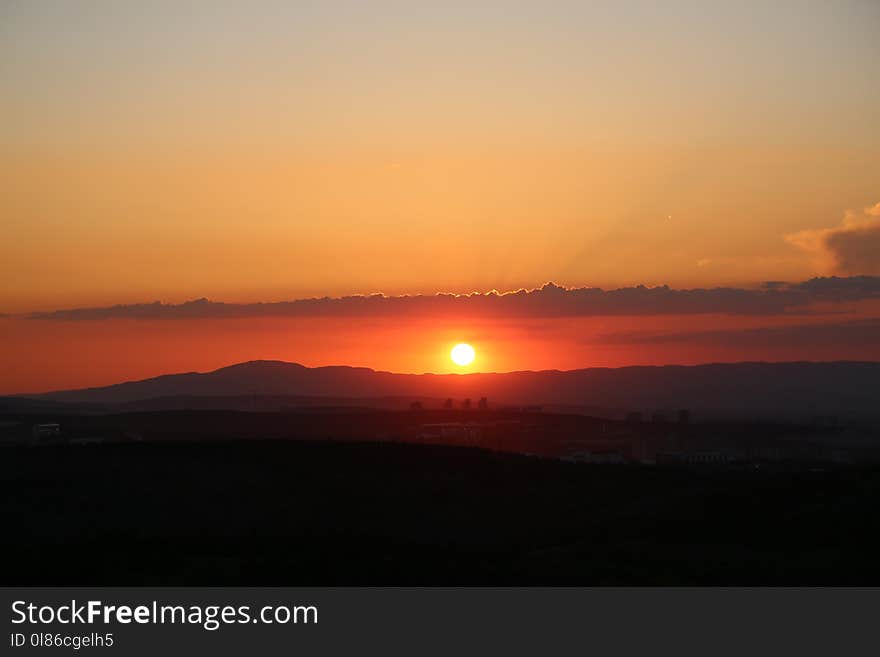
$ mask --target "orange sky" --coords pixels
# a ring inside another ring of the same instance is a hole
[[[605,2],[355,3],[335,0],[308,7],[292,3],[171,3],[6,3],[0,11],[0,281],[0,313],[19,315],[36,311],[201,298],[244,303],[363,293],[420,294],[536,288],[551,280],[565,286],[755,286],[765,280],[802,281],[817,275],[880,274],[880,258],[870,254],[880,220],[880,79],[880,9],[874,2],[799,3]],[[447,371],[446,344],[463,339],[483,345],[475,368],[493,370],[769,357],[868,357],[869,346],[723,347],[720,339],[699,345],[602,343],[597,334],[631,329],[631,319],[610,317],[510,323],[375,320],[259,319],[180,321],[35,322],[17,318],[0,320],[0,391],[39,390],[222,365],[249,358],[282,358],[310,364],[350,363],[401,371]],[[735,328],[741,319],[677,318],[692,329],[718,321]],[[674,320],[642,317],[642,325],[666,330]]]
[[[399,372],[511,371],[529,369],[570,369],[582,367],[754,360],[880,360],[880,342],[865,332],[880,330],[880,304],[876,303],[843,315],[740,317],[719,314],[660,317],[617,317],[469,320],[403,319],[382,317],[367,319],[307,318],[259,318],[175,320],[93,320],[49,321],[0,318],[0,358],[5,365],[0,380],[0,393],[31,392],[106,384],[181,371],[206,371],[237,362],[259,359],[282,359],[309,365],[345,364]],[[855,341],[848,332],[835,340],[835,330],[801,339],[795,334],[759,332],[769,329],[810,326],[835,327],[857,318],[872,318],[877,324],[858,332]],[[470,367],[457,367],[449,358],[450,347],[463,340],[477,349],[477,358]],[[746,330],[741,341],[724,332]],[[654,342],[655,336],[672,336],[669,341]],[[692,337],[697,330],[706,336]]]

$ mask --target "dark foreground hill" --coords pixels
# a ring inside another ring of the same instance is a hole
[[[880,524],[875,513],[880,501],[880,469],[769,471],[765,469],[691,469],[578,465],[470,448],[392,444],[276,441],[134,444],[87,447],[5,448],[0,466],[0,517],[4,526],[2,580],[6,585],[65,584],[245,584],[290,585],[368,584],[880,584]]]
[[[406,399],[434,400],[488,397],[495,404],[533,404],[614,409],[618,411],[679,407],[714,413],[745,413],[804,418],[812,414],[877,415],[880,408],[880,362],[840,362],[744,363],[654,367],[596,368],[579,370],[450,375],[416,375],[379,372],[364,368],[338,367],[308,368],[297,364],[278,361],[256,361],[226,367],[212,372],[175,374],[99,388],[54,392],[34,397],[39,400],[79,404],[129,404],[150,399],[149,409],[204,407],[195,398],[211,398],[211,408],[221,407],[225,396],[235,408],[242,408],[242,398],[255,400],[276,397],[299,398],[290,405],[307,405],[307,398],[324,398],[317,404],[365,404],[364,400],[389,399],[388,403],[367,404],[390,407],[401,406]]]

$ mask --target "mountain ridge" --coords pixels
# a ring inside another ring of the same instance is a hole
[[[207,372],[182,372],[104,386],[15,396],[19,398],[72,403],[121,404],[164,397],[284,396],[371,399],[382,397],[452,399],[489,397],[493,401],[506,404],[595,405],[625,409],[676,407],[772,411],[833,412],[876,412],[880,407],[880,363],[869,361],[825,361],[712,363],[697,365],[661,365],[509,372],[501,373],[405,374],[342,365],[311,368],[298,363],[276,360],[258,360],[232,364]]]

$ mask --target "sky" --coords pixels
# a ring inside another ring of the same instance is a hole
[[[254,304],[350,295],[425,296],[548,289],[639,288],[764,290],[767,282],[803,283],[816,277],[880,276],[880,5],[872,0],[828,2],[320,2],[62,2],[7,0],[0,2],[0,300],[0,393],[93,385],[173,371],[203,370],[253,358],[280,358],[310,365],[349,364],[399,371],[458,371],[447,356],[452,343],[470,340],[478,354],[469,371],[558,368],[741,359],[880,358],[869,324],[878,317],[875,296],[856,280],[857,297],[823,297],[776,313],[671,312],[652,301],[644,308],[546,310],[500,316],[464,305],[452,311],[428,307],[401,315],[397,306],[367,311],[253,312]],[[174,306],[201,298],[248,308],[233,315],[64,317],[52,311],[161,303]]]

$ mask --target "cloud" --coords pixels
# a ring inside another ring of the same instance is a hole
[[[832,273],[848,275],[857,274],[880,274],[880,202],[860,213],[848,212],[839,226],[822,229],[800,231],[786,236],[788,242],[800,248],[814,257],[817,267],[824,273]]]
[[[229,303],[199,299],[179,304],[153,303],[72,309],[32,313],[26,317],[35,320],[97,320],[118,319],[151,320],[212,319],[253,317],[419,317],[520,318],[574,317],[627,315],[672,315],[717,313],[740,315],[773,315],[794,312],[807,312],[811,304],[818,302],[849,302],[880,297],[880,277],[859,276],[846,278],[819,278],[795,284],[774,281],[755,288],[674,289],[667,286],[650,287],[638,286],[607,290],[589,287],[568,288],[549,283],[539,288],[501,293],[494,290],[486,293],[400,296],[371,295],[315,298],[263,303]]]
[[[814,324],[780,327],[659,333],[638,331],[607,334],[594,340],[608,344],[629,344],[654,345],[683,343],[693,346],[720,346],[743,348],[806,348],[829,344],[853,347],[880,347],[880,318],[832,323]]]

